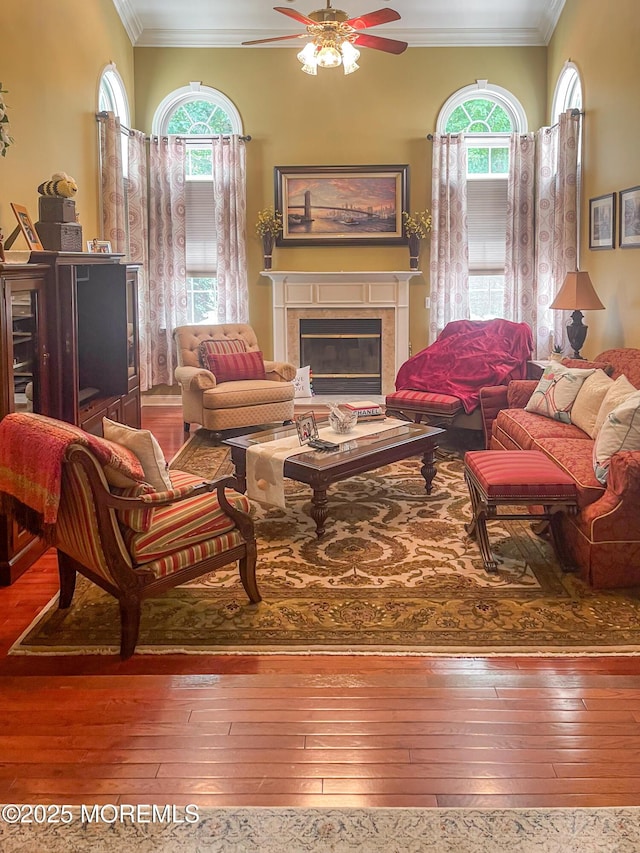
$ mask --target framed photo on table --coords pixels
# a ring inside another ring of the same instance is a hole
[[[301,445],[307,444],[311,440],[319,438],[317,423],[313,412],[308,412],[300,415],[295,418],[295,422],[299,440]]]
[[[619,244],[620,248],[640,248],[640,186],[631,188],[620,191],[619,195],[620,199],[619,218]]]
[[[611,193],[590,199],[589,204],[589,249],[594,250],[615,248],[615,218],[616,208],[615,203],[616,193]]]
[[[34,225],[27,210],[22,204],[11,203],[11,207],[18,222],[19,228],[26,240],[31,250],[42,251],[44,250]],[[9,248],[6,244],[4,248]]]
[[[307,245],[406,245],[406,238],[403,233],[402,211],[408,209],[408,165],[370,166],[295,166],[274,168],[275,210],[282,215],[283,229],[276,242],[278,246]]]

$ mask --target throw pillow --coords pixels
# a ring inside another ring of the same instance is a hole
[[[217,383],[242,380],[266,380],[266,375],[262,351],[244,352],[224,354],[209,353],[207,357],[207,368],[215,375]]]
[[[149,483],[159,492],[171,488],[171,481],[168,474],[167,465],[158,442],[149,430],[140,430],[103,418],[103,433],[105,438],[122,445],[132,451],[139,459],[145,474],[145,480]]]
[[[538,384],[525,407],[526,411],[534,413],[566,423],[571,423],[571,409],[579,391],[585,380],[594,373],[593,369],[588,370],[570,369],[558,364],[552,364],[546,367]]]
[[[615,380],[613,384],[608,390],[602,402],[596,418],[594,429],[594,436],[597,436],[608,414],[638,390],[631,383],[623,373]]]
[[[588,434],[591,438],[595,438],[595,422],[602,402],[609,388],[614,384],[612,379],[602,370],[598,369],[590,376],[583,383],[577,395],[571,411],[571,422]]]
[[[310,366],[306,366],[297,369],[296,375],[293,380],[295,391],[294,397],[311,397],[313,393],[311,385],[311,371]]]
[[[603,485],[607,482],[611,457],[616,453],[626,450],[640,450],[640,391],[636,391],[608,414],[598,434],[594,447],[594,469],[596,477]]]
[[[208,364],[208,355],[212,353],[215,354],[223,354],[240,353],[246,351],[246,346],[244,341],[240,339],[230,339],[207,339],[202,341],[198,348],[199,359],[201,364],[205,369],[209,369]]]

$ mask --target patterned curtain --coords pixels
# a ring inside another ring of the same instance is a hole
[[[140,385],[142,392],[151,388],[147,370],[149,345],[148,332],[147,297],[149,274],[148,239],[148,189],[146,143],[144,133],[136,130],[130,132],[128,143],[128,174],[127,189],[129,232],[129,261],[139,265],[138,278],[138,310],[139,332]]]
[[[535,271],[534,213],[535,161],[535,138],[533,134],[512,134],[510,140],[510,164],[507,189],[507,216],[505,266],[504,318],[516,322],[527,322],[533,331],[535,342],[537,322],[537,301]]]
[[[563,283],[566,272],[577,269],[577,164],[580,115],[574,116],[571,111],[561,114],[558,124],[551,128],[542,128],[537,135],[535,230],[535,272],[537,288],[537,324],[534,330],[538,355],[548,355],[550,342],[555,341],[566,344],[565,326],[569,313],[553,310],[549,306]]]
[[[229,137],[216,137],[213,141],[213,175],[217,244],[217,278],[218,298],[217,323],[248,322],[248,293],[246,247],[246,154],[245,143],[236,134]]]
[[[429,341],[433,342],[449,321],[469,318],[467,199],[466,172],[467,157],[463,134],[454,136],[435,134],[433,141],[432,189],[432,207],[433,229],[431,233],[430,289],[431,311]]]
[[[149,154],[149,276],[140,297],[145,316],[140,318],[140,336],[145,348],[141,352],[141,370],[145,378],[146,387],[162,384],[173,384],[176,359],[172,337],[174,327],[188,323],[185,251],[185,147],[183,142],[175,137],[151,140]]]
[[[113,251],[126,254],[128,248],[126,244],[126,219],[122,156],[122,135],[120,121],[112,112],[107,112],[104,120],[99,122],[101,165],[101,182],[103,213],[103,234],[105,240],[109,240]]]

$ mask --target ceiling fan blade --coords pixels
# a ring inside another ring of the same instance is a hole
[[[354,41],[354,44],[369,48],[375,49],[394,54],[402,54],[407,48],[409,43],[401,41],[367,34],[358,34]]]
[[[302,33],[300,34],[293,34],[276,37],[254,40],[243,42],[241,43],[243,46],[261,44],[270,42],[300,38],[308,38],[308,33]]]
[[[289,8],[285,7],[274,7],[274,10],[286,15],[291,18],[307,26],[317,23],[310,18],[299,12],[294,9]]]
[[[383,8],[346,21],[345,23],[355,29],[364,29],[397,20],[401,19],[400,14],[395,10],[388,8]]]

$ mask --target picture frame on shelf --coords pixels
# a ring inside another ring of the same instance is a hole
[[[44,251],[44,248],[42,244],[26,207],[16,203],[11,202],[10,205],[17,220],[19,231],[13,232],[16,234],[21,232],[25,238],[31,250]],[[5,248],[9,248],[13,241],[6,240],[5,244]]]
[[[282,215],[283,229],[276,242],[278,246],[395,245],[406,245],[406,238],[403,233],[402,211],[408,209],[408,165],[357,166],[274,166],[275,209]]]
[[[95,237],[92,241],[87,241],[87,251],[91,253],[108,254],[112,253],[111,241],[105,240],[99,240]]]
[[[623,249],[630,248],[640,248],[640,186],[636,186],[628,189],[621,190],[619,194],[619,247]]]
[[[589,250],[611,249],[615,248],[616,210],[616,192],[607,194],[589,199]]]

